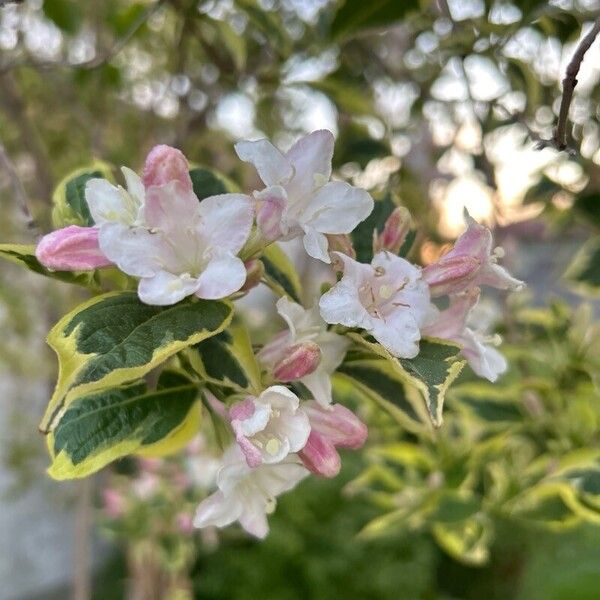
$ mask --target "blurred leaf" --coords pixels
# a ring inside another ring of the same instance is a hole
[[[358,224],[351,234],[352,241],[357,255],[357,261],[362,262],[369,263],[373,256],[372,248],[373,244],[373,235],[375,230],[380,233],[382,232],[386,221],[397,205],[393,200],[391,194],[387,193],[383,198],[375,201],[373,210],[369,216],[365,220]]]
[[[247,46],[245,37],[237,33],[227,21],[220,21],[214,20],[213,23],[218,30],[220,39],[230,55],[237,71],[240,72],[244,70],[247,62]]]
[[[80,3],[76,0],[44,0],[43,7],[43,11],[46,17],[52,21],[57,27],[67,33],[72,34],[76,34],[82,19],[82,13],[80,7]]]
[[[471,518],[455,523],[435,523],[432,529],[433,535],[440,546],[451,556],[460,562],[475,566],[485,564],[489,558],[489,547],[493,537],[493,530],[491,524],[486,520],[475,518]]]
[[[600,192],[584,192],[576,195],[574,208],[586,217],[587,221],[600,229]]]
[[[338,107],[343,112],[353,115],[372,115],[374,111],[370,90],[355,79],[354,80],[344,79],[336,75],[330,75],[321,80],[306,82],[311,88],[322,92],[330,98]]]
[[[140,451],[155,456],[172,453],[181,449],[198,432],[200,412],[197,397],[197,384],[180,373],[167,371],[161,374],[156,391],[149,391],[143,381],[106,389],[78,397],[60,417],[53,431],[48,437],[48,446],[52,460],[48,473],[55,479],[61,480],[85,477],[95,472],[107,464],[126,455]]]
[[[120,38],[126,34],[141,17],[143,13],[147,10],[148,4],[143,2],[134,2],[125,6],[124,8],[109,12],[107,20],[112,27],[116,36]]]
[[[578,291],[584,294],[590,294],[596,297],[600,292],[600,235],[587,243],[575,257],[564,276],[573,283]]]
[[[376,27],[389,27],[394,25],[396,21],[403,19],[409,12],[419,9],[419,0],[371,0],[367,2],[363,0],[343,0],[331,24],[331,36],[337,39],[351,36],[364,30]]]
[[[545,204],[549,202],[557,192],[561,191],[562,187],[553,181],[545,175],[542,175],[538,183],[529,188],[524,198],[523,203],[528,204],[536,202],[541,202]]]

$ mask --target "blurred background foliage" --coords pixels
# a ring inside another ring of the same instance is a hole
[[[51,228],[51,191],[68,172],[97,160],[139,168],[147,151],[157,142],[179,146],[194,163],[212,166],[249,190],[256,175],[234,157],[233,141],[265,135],[285,147],[303,133],[326,126],[337,135],[334,165],[339,176],[408,207],[422,228],[411,256],[423,264],[433,261],[462,229],[462,207],[494,228],[511,270],[530,285],[527,298],[485,305],[477,318],[505,337],[511,371],[493,386],[463,374],[449,395],[443,429],[414,431],[340,380],[337,394],[361,409],[373,432],[364,456],[345,456],[345,473],[334,481],[311,480],[281,500],[268,541],[258,545],[233,529],[216,538],[193,536],[173,526],[182,507],[198,499],[187,491],[163,493],[170,476],[161,472],[152,502],[136,493],[131,477],[116,473],[96,481],[97,491],[109,484],[131,500],[126,511],[99,520],[123,550],[99,562],[94,598],[117,598],[126,595],[126,581],[173,574],[166,588],[193,590],[195,597],[216,598],[597,598],[600,567],[599,381],[600,349],[597,296],[600,283],[600,114],[599,107],[600,42],[593,44],[583,62],[569,116],[568,152],[558,152],[551,144],[566,66],[579,40],[598,17],[598,0],[401,0],[190,0],[128,1],[29,0],[0,7],[0,196],[3,210],[0,231],[3,241],[33,243],[35,236]],[[41,342],[49,325],[83,297],[84,292],[35,278],[5,263],[0,277],[1,373],[6,380],[2,410],[2,460],[11,477],[3,501],[12,501],[38,482],[46,465],[41,441],[33,436],[54,364]],[[20,184],[37,226],[28,228],[21,209]],[[63,494],[52,488],[51,502]]]

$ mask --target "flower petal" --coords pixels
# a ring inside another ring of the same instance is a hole
[[[361,327],[367,329],[371,327],[374,320],[368,313],[360,301],[359,296],[358,289],[352,282],[347,281],[343,278],[320,298],[319,304],[321,315],[326,322],[332,324],[339,324],[351,327]]]
[[[317,402],[323,406],[331,405],[332,399],[332,391],[331,374],[321,367],[312,373],[303,377],[300,381],[310,391],[312,396]]]
[[[482,270],[478,278],[478,283],[482,285],[487,285],[495,288],[504,290],[507,289],[514,291],[520,291],[525,285],[525,283],[511,276],[506,269],[499,265],[494,263],[487,263]]]
[[[478,337],[477,333],[467,328],[459,341],[463,345],[462,352],[471,367],[476,374],[493,382],[497,381],[498,376],[506,371],[508,366],[505,357],[497,350],[493,346],[485,345]]]
[[[194,194],[188,190],[178,181],[172,181],[163,185],[149,187],[146,191],[146,197],[144,209],[144,220],[148,227],[170,233],[184,230],[195,225],[198,219],[198,200]]]
[[[265,139],[254,141],[241,141],[235,144],[235,150],[239,158],[243,161],[253,164],[265,185],[269,186],[287,183],[293,174],[293,169],[288,159],[270,142]]]
[[[192,192],[193,187],[189,172],[189,165],[187,159],[181,151],[167,145],[156,145],[148,154],[145,162],[143,174],[143,184],[146,188],[163,185],[172,181],[179,181],[185,191]]]
[[[293,198],[300,198],[312,192],[324,182],[329,181],[331,176],[334,145],[334,136],[329,130],[317,130],[299,139],[285,155],[294,168],[294,176],[286,186],[289,196]]]
[[[322,233],[320,233],[311,227],[304,227],[305,234],[303,238],[303,244],[308,255],[315,259],[320,260],[328,264],[332,261],[328,253],[328,244],[327,237]]]
[[[199,285],[199,280],[189,277],[183,277],[164,271],[158,271],[154,276],[141,279],[138,286],[138,295],[141,301],[147,304],[153,305],[164,306],[175,304],[184,298],[195,293]]]
[[[208,299],[219,299],[224,298],[239,290],[245,282],[246,276],[246,270],[242,260],[230,253],[222,253],[213,257],[198,278],[198,285],[196,290],[196,294],[199,298]]]
[[[223,194],[206,198],[197,206],[201,220],[197,228],[208,244],[230,252],[235,255],[240,251],[248,239],[254,218],[254,211],[253,200],[249,196],[241,194]]]
[[[128,194],[122,189],[118,188],[105,179],[95,178],[87,181],[85,189],[85,197],[90,213],[95,224],[100,226],[106,223],[111,223],[118,222],[128,224],[132,224],[137,216],[139,208],[136,200],[128,202]]]
[[[224,527],[230,524],[239,518],[243,510],[243,505],[239,498],[235,496],[225,496],[221,491],[217,491],[201,502],[197,509],[194,519],[194,527],[199,528],[210,526]]]
[[[301,224],[310,226],[321,233],[338,234],[349,233],[362,221],[367,218],[372,211],[374,206],[373,200],[369,193],[362,189],[354,187],[345,182],[335,181],[326,184],[317,191],[299,218]]]
[[[372,327],[369,330],[376,339],[393,355],[400,358],[413,358],[419,353],[419,347],[418,343],[421,337],[419,328],[413,316],[409,310],[396,310],[385,319],[374,319]]]
[[[324,436],[315,431],[312,431],[305,446],[299,453],[301,459],[306,468],[314,474],[329,478],[335,477],[339,472],[341,468],[341,459],[333,443]]]

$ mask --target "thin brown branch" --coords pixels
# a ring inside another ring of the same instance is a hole
[[[166,3],[166,0],[158,0],[146,9],[131,25],[122,37],[115,42],[113,46],[103,53],[86,62],[73,64],[59,61],[48,61],[42,62],[28,59],[24,60],[17,60],[0,66],[0,75],[14,69],[25,67],[30,67],[39,70],[48,70],[64,68],[74,68],[88,70],[93,70],[98,68],[112,60],[127,44],[136,33],[161,6]]]
[[[577,77],[582,62],[586,53],[594,41],[600,30],[600,17],[598,17],[591,29],[582,40],[576,50],[566,70],[566,74],[563,80],[563,89],[557,125],[552,140],[555,147],[559,150],[563,150],[567,149],[567,136],[568,114],[573,95],[574,90],[577,84]]]
[[[36,238],[40,236],[40,230],[35,219],[30,210],[28,202],[27,194],[14,164],[8,155],[2,143],[0,143],[0,166],[6,173],[9,179],[13,192],[14,198],[25,219],[28,230],[35,235]]]

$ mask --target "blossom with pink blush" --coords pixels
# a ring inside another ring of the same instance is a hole
[[[298,380],[314,372],[318,367],[321,360],[321,351],[319,345],[311,341],[306,341],[291,346],[287,348],[282,357],[275,365],[273,370],[273,374],[276,380],[283,382],[289,382]]]
[[[501,340],[498,335],[488,336],[467,326],[467,321],[479,299],[480,293],[480,288],[474,288],[457,295],[451,296],[449,307],[439,313],[436,319],[422,331],[424,335],[450,340],[460,345],[462,354],[476,374],[493,382],[507,369],[507,363],[505,357],[494,347],[499,345]]]
[[[488,228],[477,223],[465,209],[466,230],[458,239],[452,249],[437,262],[427,266],[423,270],[423,277],[428,284],[432,296],[436,297],[448,294],[457,294],[478,286],[486,285],[492,287],[517,291],[524,287],[524,283],[511,276],[504,268],[497,264],[498,259],[503,257],[505,252],[500,248],[492,249],[492,234]]]
[[[299,453],[300,457],[304,464],[311,472],[326,477],[333,477],[338,474],[341,466],[341,461],[336,448],[358,449],[364,445],[368,435],[367,427],[351,410],[340,404],[335,404],[325,407],[314,401],[303,402],[302,408],[307,415],[311,426],[311,433],[307,443]]]
[[[404,259],[383,250],[375,255],[370,265],[360,263],[341,253],[333,253],[343,267],[343,278],[321,297],[319,304],[321,315],[325,322],[364,329],[375,337],[379,343],[395,356],[403,358],[414,358],[418,353],[422,327],[429,322],[433,313],[428,287],[421,275],[421,270]]]
[[[36,256],[40,263],[50,269],[62,271],[86,271],[108,266],[113,264],[100,249],[98,238],[98,230],[94,228],[72,225],[52,232],[41,239],[36,248]]]
[[[183,190],[191,192],[193,188],[191,179],[189,173],[189,164],[187,159],[181,151],[167,145],[157,145],[151,150],[147,156],[143,170],[142,181],[146,189],[152,186],[160,186],[177,180],[181,185]]]
[[[270,386],[257,397],[249,396],[244,400],[233,405],[229,412],[231,423],[237,442],[243,453],[249,466],[254,468],[262,464],[270,464],[282,461],[288,454],[297,452],[303,448],[309,436],[310,428],[308,417],[299,407],[300,403],[298,397],[284,386]]]

